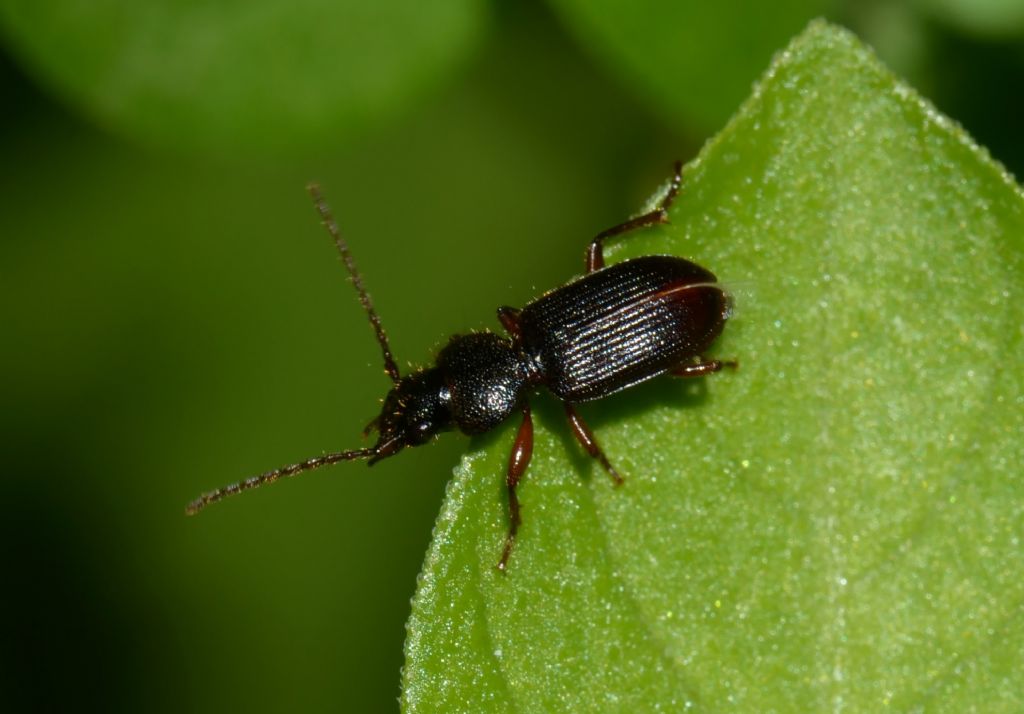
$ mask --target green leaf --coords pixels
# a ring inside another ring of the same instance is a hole
[[[333,144],[404,108],[450,73],[467,55],[480,35],[484,12],[482,0],[368,3],[351,0],[298,0],[286,3],[264,0],[230,3],[111,0],[53,0],[41,3],[24,0],[0,0],[0,28],[26,65],[60,93],[105,124],[160,144],[227,151]]]
[[[605,0],[554,0],[553,4],[568,27],[593,54],[658,109],[663,109],[672,120],[711,131],[722,125],[749,92],[750,87],[775,51],[813,18],[821,14],[833,4],[830,0],[783,0],[766,5],[758,0],[718,0],[714,2],[667,2],[663,0],[636,0],[628,3]]]
[[[991,37],[1019,37],[1024,29],[1024,4],[1017,0],[913,0],[911,5],[964,31]]]
[[[671,224],[618,243],[615,260],[654,251],[685,255],[711,267],[735,290],[737,308],[716,353],[740,358],[740,369],[691,384],[663,379],[583,408],[606,452],[628,477],[619,489],[580,450],[550,396],[534,399],[539,424],[533,462],[520,487],[524,521],[507,576],[495,571],[507,522],[503,477],[515,424],[482,440],[457,470],[438,522],[409,620],[402,698],[405,711],[882,711],[1020,711],[1024,705],[1024,561],[1020,556],[1024,508],[1024,392],[1022,316],[1024,200],[1013,180],[955,125],[891,75],[852,35],[817,22],[780,54],[750,99],[690,166]]]

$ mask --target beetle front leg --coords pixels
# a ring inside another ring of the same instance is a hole
[[[521,310],[519,309],[507,306],[498,307],[497,314],[498,318],[504,328],[513,339],[514,341],[518,342],[521,336],[520,321],[520,316]]]
[[[614,484],[618,486],[624,484],[624,479],[611,464],[602,450],[589,427],[575,409],[571,403],[563,402],[565,411],[571,427],[577,439],[592,457],[598,460],[613,480]]]
[[[527,402],[523,407],[523,416],[510,457],[507,474],[507,485],[509,504],[510,525],[504,548],[497,568],[502,571],[506,570],[508,561],[521,520],[519,500],[516,491],[516,486],[527,467],[532,456],[533,446],[533,425],[530,407]]]
[[[656,209],[601,232],[594,238],[588,247],[585,259],[586,273],[591,273],[604,267],[603,248],[603,240],[648,226],[668,223],[668,210],[678,194],[682,184],[682,162],[677,160],[674,164],[674,174],[668,191]]]
[[[738,360],[708,360],[702,357],[699,362],[687,365],[682,365],[670,371],[671,375],[684,378],[697,377],[717,372],[726,367],[734,369],[738,368]]]

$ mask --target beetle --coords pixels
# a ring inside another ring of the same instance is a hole
[[[607,239],[668,221],[668,211],[682,186],[682,163],[677,160],[668,189],[656,208],[599,233],[585,251],[585,275],[545,294],[519,309],[503,305],[496,313],[508,336],[487,332],[455,335],[438,354],[435,365],[401,376],[388,340],[347,244],[316,184],[308,187],[315,206],[342,259],[381,348],[385,371],[393,383],[379,414],[364,430],[364,437],[376,429],[379,438],[373,447],[326,454],[276,469],[201,495],[185,508],[190,515],[223,498],[288,477],[343,461],[365,459],[371,465],[408,447],[423,445],[441,432],[455,428],[470,436],[491,430],[519,411],[521,420],[505,474],[510,524],[497,568],[505,572],[521,521],[517,486],[529,464],[533,449],[533,427],[529,395],[542,386],[562,402],[571,430],[584,449],[601,464],[616,486],[624,481],[577,410],[577,403],[597,400],[663,374],[696,378],[739,364],[734,360],[709,359],[702,356],[722,331],[731,311],[731,300],[712,272],[684,258],[649,254],[605,267],[603,249]]]

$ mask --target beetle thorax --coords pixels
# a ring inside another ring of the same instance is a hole
[[[453,422],[463,433],[472,434],[486,432],[501,423],[520,406],[526,383],[526,368],[510,340],[491,333],[473,333],[453,337],[438,356],[438,366],[450,395],[450,409]]]

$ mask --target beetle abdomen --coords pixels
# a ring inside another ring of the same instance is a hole
[[[560,399],[576,402],[600,398],[667,371],[703,353],[721,332],[728,312],[728,299],[713,273],[683,258],[668,256],[647,256],[615,264],[554,290],[524,307],[520,316],[521,346],[532,364],[539,366],[544,382]]]

